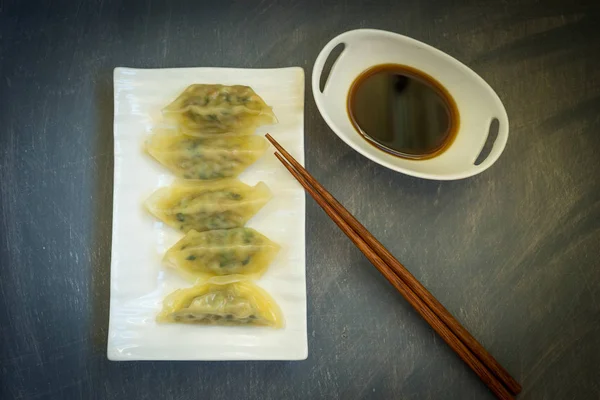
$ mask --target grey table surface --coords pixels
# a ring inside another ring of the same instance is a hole
[[[105,353],[108,321],[113,169],[112,106],[112,69],[117,66],[156,68],[194,66],[257,67],[302,66],[309,78],[317,53],[333,36],[352,28],[373,27],[406,34],[442,49],[470,66],[494,87],[507,108],[512,127],[506,152],[490,170],[471,179],[449,182],[426,181],[395,173],[355,153],[332,133],[319,114],[307,84],[305,134],[308,169],[346,205],[523,384],[522,399],[600,399],[600,62],[600,9],[598,1],[453,1],[433,0],[350,2],[280,2],[122,1],[63,2],[0,2],[0,399],[315,399],[320,398],[491,399],[491,393],[413,310],[310,199],[307,203],[308,360],[300,362],[108,362]]]

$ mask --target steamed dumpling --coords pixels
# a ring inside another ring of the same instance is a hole
[[[238,85],[230,86],[215,84],[193,84],[185,89],[183,93],[163,110],[163,114],[168,119],[172,120],[188,134],[196,136],[205,136],[225,134],[252,134],[260,125],[275,124],[277,120],[270,107],[250,87]]]
[[[183,276],[191,281],[212,276],[240,274],[255,278],[263,274],[280,249],[278,245],[254,229],[245,227],[239,228],[201,232],[191,230],[178,242],[167,251],[164,257],[165,264],[175,269]]]
[[[262,156],[268,147],[268,141],[261,136],[233,136],[209,138],[199,138],[176,134],[171,135],[163,133],[152,135],[146,142],[146,149],[149,154],[166,167],[177,177],[186,179],[209,180],[237,176]]]
[[[157,321],[164,323],[179,323],[213,325],[264,326],[279,328],[284,326],[284,318],[278,305],[267,292],[243,277],[239,276],[229,276],[227,277],[216,277],[190,288],[177,290],[165,298],[162,311],[157,315]]]
[[[236,228],[241,227],[253,216],[271,199],[272,195],[266,184],[260,182],[253,187],[247,185],[236,179],[225,179],[206,182],[196,181],[180,181],[170,186],[158,189],[146,202],[146,207],[149,212],[167,224],[184,232],[192,230],[201,231]]]

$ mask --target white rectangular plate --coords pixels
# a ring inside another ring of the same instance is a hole
[[[213,68],[147,69],[116,68],[114,72],[114,192],[110,316],[107,356],[111,360],[298,360],[307,358],[305,256],[305,196],[302,188],[279,162],[270,151],[241,175],[240,180],[252,185],[263,180],[273,192],[273,198],[248,224],[282,246],[281,251],[266,273],[256,283],[270,293],[282,309],[287,324],[281,330],[259,327],[222,327],[155,323],[155,317],[161,308],[163,298],[176,289],[191,286],[172,271],[163,267],[161,261],[165,251],[184,235],[150,216],[141,205],[157,188],[171,184],[175,177],[143,151],[143,143],[160,117],[160,110],[174,99],[191,83],[241,84],[250,86],[272,107],[279,121],[277,125],[260,128],[256,134],[271,133],[298,161],[304,162],[303,108],[304,104],[304,74],[302,68],[266,69],[261,70]]]

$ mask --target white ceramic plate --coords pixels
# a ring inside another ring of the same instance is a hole
[[[270,151],[241,175],[240,180],[252,185],[263,180],[273,192],[273,198],[248,224],[281,245],[282,249],[264,276],[256,283],[270,293],[280,306],[286,319],[286,327],[280,330],[266,328],[198,326],[174,324],[161,326],[154,321],[165,296],[174,290],[191,285],[160,264],[164,252],[183,235],[151,217],[142,207],[143,202],[156,189],[169,184],[175,179],[166,169],[143,152],[143,144],[160,115],[160,110],[192,83],[249,84],[273,109],[280,124],[259,129],[256,134],[270,133],[301,163],[304,159],[303,111],[304,103],[304,74],[302,68],[268,69],[262,70],[211,68],[157,69],[151,70],[116,68],[114,72],[114,194],[110,315],[107,355],[110,360],[298,360],[307,358],[305,258],[305,194],[301,187]]]

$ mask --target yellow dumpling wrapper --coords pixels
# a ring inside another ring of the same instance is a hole
[[[189,135],[198,136],[206,136],[226,134],[234,134],[243,135],[252,134],[256,128],[263,125],[274,124],[277,120],[272,110],[254,90],[248,86],[236,85],[230,86],[218,84],[193,84],[186,88],[184,92],[163,110],[163,114],[167,119],[172,121]]]
[[[235,326],[266,326],[276,328],[282,328],[285,322],[281,310],[273,298],[264,290],[242,276],[234,275],[235,276],[217,277],[189,288],[177,290],[166,297],[163,302],[163,308],[156,318],[158,323],[176,323]]]
[[[170,226],[185,233],[191,230],[202,231],[237,228],[242,227],[271,199],[272,193],[264,182],[257,183],[254,187],[247,185],[236,179],[224,179],[213,181],[179,181],[168,187],[160,188],[149,197],[145,204],[148,211],[156,217]]]
[[[194,281],[208,277],[239,274],[254,278],[260,277],[266,270],[279,251],[280,246],[252,228],[239,228],[199,232],[192,230],[183,238],[170,248],[166,253],[163,260],[166,265],[175,269],[185,278]]]
[[[146,142],[146,151],[179,178],[199,180],[211,180],[232,177],[236,177],[263,155],[268,147],[268,141],[261,136],[227,136],[211,138],[197,138],[175,133],[168,134],[166,130],[151,136]]]

